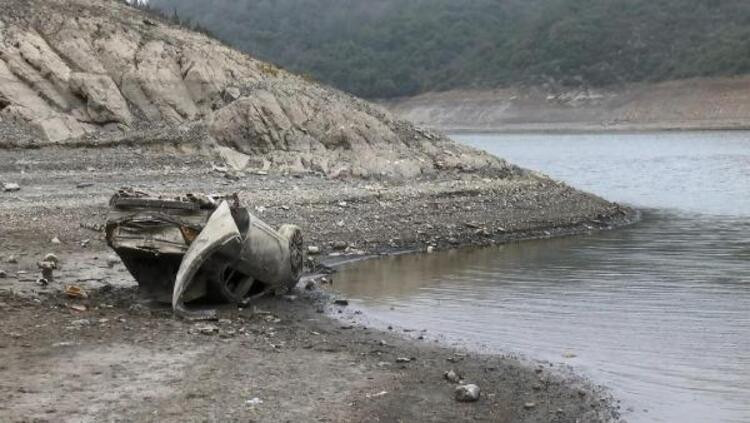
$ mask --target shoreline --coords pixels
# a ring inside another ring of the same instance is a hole
[[[750,98],[750,76],[697,78],[651,83],[634,83],[602,87],[522,86],[491,89],[457,89],[441,92],[430,92],[411,97],[378,100],[380,104],[397,116],[426,127],[432,127],[448,132],[488,132],[511,133],[540,132],[564,133],[678,131],[750,130],[750,109],[747,105]]]
[[[481,135],[500,134],[548,134],[552,135],[561,134],[565,135],[586,134],[637,134],[658,133],[665,132],[669,133],[708,132],[737,132],[750,131],[750,123],[742,126],[694,127],[665,126],[655,127],[614,127],[598,128],[585,126],[569,128],[560,127],[548,128],[541,128],[532,126],[526,127],[507,127],[509,126],[490,128],[438,127],[432,129],[444,132],[448,135],[481,134]]]
[[[324,254],[316,260],[329,261],[335,240],[347,242],[346,259],[423,251],[428,244],[438,249],[477,247],[607,229],[635,222],[639,213],[532,173],[505,180],[478,173],[453,173],[412,181],[333,180],[314,175],[246,174],[236,181],[212,170],[208,157],[172,154],[125,147],[87,151],[92,155],[83,162],[72,149],[6,150],[10,161],[0,165],[0,180],[15,175],[22,188],[18,193],[0,193],[0,213],[8,236],[0,241],[0,266],[9,276],[0,280],[0,308],[6,317],[0,351],[4,384],[0,389],[9,399],[0,414],[9,418],[33,417],[55,421],[118,418],[145,422],[158,415],[161,421],[183,421],[191,415],[230,421],[250,418],[266,421],[310,419],[311,415],[331,421],[426,420],[544,422],[551,421],[618,421],[616,399],[579,376],[503,355],[476,353],[430,341],[432,334],[420,334],[421,340],[347,320],[361,317],[356,310],[332,305],[330,287],[317,278],[315,289],[306,290],[301,283],[293,297],[264,298],[249,309],[221,308],[222,321],[206,324],[174,320],[169,309],[141,302],[131,279],[119,262],[111,265],[100,233],[89,229],[102,221],[111,191],[124,184],[158,192],[239,191],[243,202],[274,227],[285,222],[302,224],[308,245],[318,245]],[[479,403],[465,404],[453,400],[453,384],[443,379],[443,372],[453,369],[483,390]],[[44,289],[35,285],[35,262],[48,251],[59,255],[62,265],[55,283]],[[60,293],[65,284],[81,285],[90,295],[87,299],[69,299]],[[146,400],[133,391],[134,387],[152,392]],[[74,304],[87,306],[86,312],[69,308]],[[59,237],[61,244],[50,244],[51,237]],[[11,254],[18,263],[6,263]],[[246,403],[256,397],[264,403]],[[77,188],[81,182],[95,185]]]

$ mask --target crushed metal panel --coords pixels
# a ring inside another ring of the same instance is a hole
[[[206,225],[191,245],[183,257],[175,281],[172,299],[172,305],[175,312],[183,316],[192,316],[197,312],[191,312],[184,306],[183,295],[192,284],[210,280],[216,283],[225,283],[222,263],[230,266],[237,261],[240,255],[242,246],[240,233],[230,211],[228,204],[225,200],[214,212]],[[236,293],[240,298],[244,297],[251,287],[246,283],[241,283],[240,288],[244,290]]]
[[[110,202],[111,208],[106,227],[107,242],[121,258],[145,295],[172,304],[177,314],[187,317],[210,317],[203,313],[190,312],[184,304],[204,296],[219,302],[245,303],[257,296],[272,291],[287,291],[297,283],[302,272],[304,260],[303,238],[300,229],[293,225],[282,225],[277,231],[239,205],[238,196],[220,197],[190,195],[172,200],[150,197],[145,193],[127,190],[118,192]]]

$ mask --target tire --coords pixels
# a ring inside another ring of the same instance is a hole
[[[291,270],[291,277],[286,286],[289,291],[294,288],[298,282],[303,272],[305,255],[304,250],[304,241],[301,229],[297,225],[285,224],[280,226],[278,233],[283,237],[289,240],[289,254]]]

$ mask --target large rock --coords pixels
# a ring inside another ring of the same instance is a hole
[[[98,75],[86,73],[75,73],[70,76],[70,86],[72,91],[86,100],[87,108],[87,112],[91,122],[104,124],[114,122],[129,124],[133,122],[133,117],[124,98],[115,84],[109,76],[105,75]]]
[[[468,384],[464,385],[460,385],[455,388],[455,397],[457,401],[462,402],[474,402],[479,400],[480,396],[480,390],[478,386],[473,384]]]

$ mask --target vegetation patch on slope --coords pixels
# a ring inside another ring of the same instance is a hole
[[[236,47],[297,72],[305,73],[344,90],[366,97],[393,97],[458,88],[491,88],[521,84],[538,85],[542,84],[599,86],[628,82],[657,81],[700,76],[727,76],[750,72],[750,3],[740,0],[409,0],[213,0],[151,0],[149,5],[167,14],[206,28]]]

